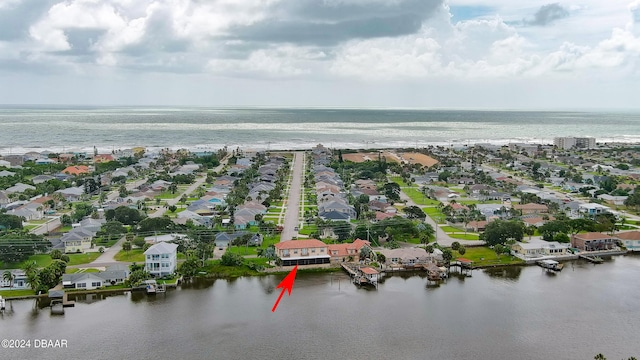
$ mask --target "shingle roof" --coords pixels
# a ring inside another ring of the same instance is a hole
[[[316,239],[308,239],[304,240],[294,240],[286,241],[275,244],[276,249],[289,249],[310,248],[318,248],[327,247],[327,245],[321,241]]]

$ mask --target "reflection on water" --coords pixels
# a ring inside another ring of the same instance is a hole
[[[634,285],[640,275],[640,258],[624,256],[596,265],[581,261],[567,263],[562,273],[551,275],[539,267],[504,267],[473,271],[473,276],[455,275],[438,284],[428,282],[424,273],[389,273],[378,287],[356,287],[344,273],[318,274],[298,274],[291,296],[285,295],[275,313],[270,311],[281,290],[275,288],[284,275],[230,279],[196,279],[166,293],[149,296],[144,291],[129,293],[69,294],[76,304],[61,316],[52,316],[46,307],[47,299],[7,302],[8,311],[0,316],[0,338],[68,338],[70,347],[55,352],[32,349],[1,352],[1,359],[50,359],[63,360],[79,358],[101,359],[128,358],[139,348],[138,357],[147,359],[299,359],[495,359],[589,359],[601,352],[611,359],[638,357],[636,336],[640,315],[637,309],[640,288]]]

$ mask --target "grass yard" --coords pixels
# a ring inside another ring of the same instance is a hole
[[[70,260],[67,265],[76,265],[87,264],[93,261],[98,258],[101,254],[98,252],[90,252],[92,253],[76,254],[66,254],[69,256]]]
[[[473,266],[507,265],[516,264],[524,264],[524,262],[516,257],[509,255],[502,255],[498,256],[493,250],[487,247],[471,247],[466,249],[465,255],[461,255],[456,251],[452,251],[454,260],[455,258],[462,257],[473,261]]]
[[[466,240],[479,240],[479,235],[477,234],[472,233],[468,233],[466,234],[448,234],[449,237],[457,239]]]
[[[181,195],[180,194],[177,190],[177,192],[173,194],[169,191],[164,191],[166,192],[162,192],[158,195],[153,198],[156,199],[161,199],[163,200],[168,199],[172,199],[176,198]]]
[[[18,289],[14,290],[4,290],[0,291],[0,295],[4,298],[16,297],[23,296],[35,295],[35,291],[30,289]]]
[[[438,200],[434,200],[427,197],[422,194],[419,189],[411,187],[405,187],[407,188],[402,188],[402,190],[406,195],[410,197],[412,201],[419,205],[437,205],[440,203]]]
[[[450,226],[440,226],[441,229],[446,232],[464,232],[464,230],[463,229],[457,228]]]
[[[312,234],[313,233],[317,232],[317,226],[315,225],[308,225],[310,226],[305,226],[298,231],[299,234],[308,236]]]
[[[0,262],[0,269],[18,269],[22,268],[25,263],[31,261],[35,261],[38,268],[47,267],[52,261],[51,257],[47,254],[38,254],[36,255],[31,255],[27,260],[20,263],[4,263]]]
[[[129,251],[121,250],[114,256],[115,261],[128,262],[132,262],[143,263],[145,262],[145,258],[142,249],[133,249]]]

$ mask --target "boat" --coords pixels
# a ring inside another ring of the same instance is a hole
[[[537,262],[538,265],[548,270],[557,271],[561,271],[565,265],[553,260],[541,260]]]
[[[5,310],[5,299],[0,296],[0,310]]]

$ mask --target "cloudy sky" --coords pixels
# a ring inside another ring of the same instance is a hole
[[[558,2],[523,0],[209,0],[0,0],[0,104],[66,104],[256,106],[362,106],[434,108],[621,109],[640,109],[640,0],[570,0]]]

